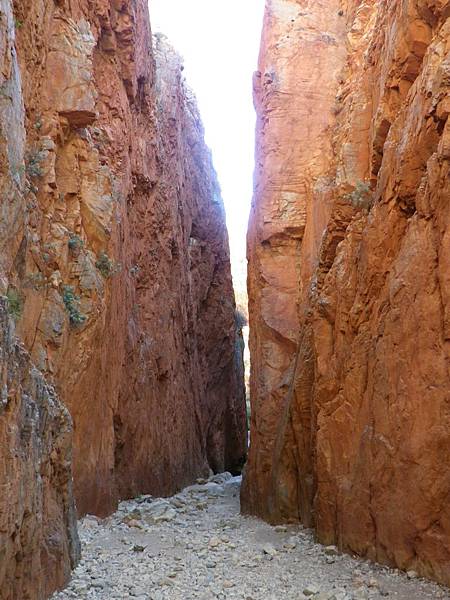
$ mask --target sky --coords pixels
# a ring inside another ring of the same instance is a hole
[[[188,83],[196,94],[205,129],[207,145],[212,149],[214,164],[218,174],[226,210],[232,258],[235,264],[245,257],[245,241],[253,184],[255,116],[252,97],[252,76],[257,67],[257,62],[263,18],[264,0],[148,0],[153,32],[163,32],[184,58],[185,74]]]

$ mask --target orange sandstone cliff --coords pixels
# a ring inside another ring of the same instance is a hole
[[[267,0],[259,70],[255,76],[255,101],[258,113],[255,191],[248,234],[252,413],[250,454],[242,491],[243,510],[273,521],[299,520],[316,529],[319,540],[362,555],[450,583],[450,433],[449,376],[450,254],[449,167],[450,151],[450,4],[444,0],[314,0]]]
[[[5,392],[0,419],[0,488],[9,490],[0,496],[0,598],[42,598],[65,580],[77,554],[71,486],[71,418],[73,422],[73,483],[77,512],[107,515],[120,499],[144,493],[167,495],[211,470],[240,471],[247,450],[241,339],[236,324],[224,208],[195,102],[183,79],[181,61],[161,36],[152,40],[145,0],[0,0],[0,293],[8,297],[9,326],[15,321],[15,333],[32,359],[24,357]],[[28,446],[40,449],[26,457]],[[2,355],[8,378],[8,356]],[[39,554],[45,568],[39,571]]]

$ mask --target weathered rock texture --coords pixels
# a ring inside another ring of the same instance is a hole
[[[125,370],[123,374],[114,421],[115,433],[115,464],[120,496],[132,497],[143,488],[168,494],[209,469],[239,471],[245,459],[246,448],[245,399],[241,340],[237,331],[224,210],[210,155],[203,141],[203,131],[194,99],[183,84],[180,59],[159,35],[155,41],[156,77],[155,139],[148,177],[137,174],[132,196],[127,197],[130,205],[127,236],[129,245],[128,262],[134,285],[127,284],[130,316],[126,319]]]
[[[47,385],[42,376],[30,361],[30,357],[14,336],[13,321],[8,317],[6,299],[0,299],[0,361],[1,383],[0,418],[0,482],[1,486],[0,511],[0,600],[43,598],[66,581],[79,556],[79,543],[76,528],[76,520],[72,489],[71,446],[72,429],[70,415],[57,398],[53,388]]]
[[[258,112],[256,186],[248,239],[252,367],[251,388],[252,412],[251,447],[242,496],[244,510],[274,521],[297,519],[316,528],[320,540],[401,568],[408,568],[450,584],[450,473],[447,467],[450,454],[449,358],[450,342],[449,216],[450,102],[450,4],[445,0],[321,1],[268,0],[267,4],[260,63],[255,79],[255,99]]]
[[[228,244],[222,201],[195,103],[183,82],[180,59],[159,39],[154,52],[145,1],[54,2],[35,1],[14,3],[15,34],[19,65],[10,77],[18,92],[5,90],[0,102],[16,119],[18,132],[3,168],[9,195],[5,209],[3,275],[24,299],[18,330],[38,368],[55,384],[74,421],[75,490],[78,510],[107,514],[119,498],[145,491],[167,495],[208,469],[237,469],[245,456],[245,428],[241,357],[236,354],[236,333]],[[13,74],[22,79],[23,106],[20,100],[20,87]]]
[[[37,368],[54,387],[74,420],[74,487],[78,513],[108,514],[120,499],[142,493],[169,494],[212,470],[239,470],[245,457],[246,443],[242,350],[236,326],[227,237],[222,201],[196,106],[183,81],[181,61],[162,39],[152,41],[145,0],[115,0],[0,0],[0,187],[2,198],[0,228],[0,292],[10,298],[9,309],[17,321],[17,331]],[[48,589],[60,584],[68,568],[68,561],[47,582]],[[33,491],[33,480],[20,491],[26,499]],[[0,497],[0,512],[16,498]],[[17,477],[22,480],[26,472],[18,465]],[[52,513],[44,511],[43,520],[52,519]],[[50,434],[42,423],[43,440]],[[0,445],[0,460],[8,449]]]

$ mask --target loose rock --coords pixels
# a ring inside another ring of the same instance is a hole
[[[334,547],[324,547],[314,542],[313,533],[296,526],[271,526],[261,521],[239,515],[239,479],[227,473],[213,476],[210,480],[200,482],[169,499],[143,497],[121,503],[116,514],[103,521],[88,518],[79,522],[84,555],[68,588],[54,596],[54,600],[259,600],[381,600],[387,593],[397,600],[434,600],[448,597],[445,590],[436,585],[351,558],[344,554],[337,556]]]

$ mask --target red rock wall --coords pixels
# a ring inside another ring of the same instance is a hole
[[[145,0],[57,0],[1,0],[11,13],[9,46],[0,35],[2,127],[0,141],[0,184],[6,200],[2,205],[0,275],[1,293],[13,290],[21,304],[16,328],[37,367],[55,387],[74,420],[74,485],[78,513],[109,514],[119,499],[141,493],[169,494],[211,469],[239,470],[246,453],[245,410],[242,357],[236,326],[224,208],[195,102],[184,83],[180,61],[161,39],[153,45]],[[13,90],[3,87],[5,76]],[[17,53],[18,66],[10,58]]]
[[[125,372],[120,386],[115,424],[115,461],[120,498],[133,496],[145,489],[169,495],[212,467],[214,471],[239,471],[245,459],[246,449],[245,399],[241,350],[235,322],[235,306],[230,271],[229,253],[224,210],[209,151],[203,142],[203,129],[193,96],[183,83],[181,60],[160,35],[155,38],[156,90],[154,169],[147,180],[138,176],[131,197],[125,243],[129,245],[128,262],[134,285],[126,288],[130,295],[125,350]]]
[[[256,188],[249,233],[252,376],[252,423],[250,456],[243,488],[243,509],[274,521],[298,519],[316,528],[319,540],[388,564],[415,569],[425,575],[450,584],[450,475],[446,466],[450,452],[448,389],[449,383],[447,240],[448,236],[449,160],[448,146],[450,9],[448,3],[431,0],[399,1],[300,2],[277,0],[268,2],[256,95],[259,116]],[[307,87],[310,80],[315,80],[314,91]]]
[[[152,41],[146,1],[96,1],[0,0],[0,293],[8,296],[8,312],[33,362],[11,342],[2,307],[0,328],[5,397],[0,406],[0,487],[8,492],[0,498],[0,600],[41,599],[65,583],[78,553],[72,485],[72,422],[49,384],[53,384],[72,417],[74,491],[78,513],[110,514],[120,499],[144,493],[169,494],[210,470],[240,470],[246,454],[245,405],[241,342],[236,325],[224,207],[194,98],[184,84],[181,61],[162,38]]]
[[[72,423],[67,410],[59,401],[53,388],[47,385],[39,371],[33,366],[27,353],[15,338],[13,322],[7,313],[7,302],[0,298],[0,361],[1,383],[0,418],[0,483],[2,491],[0,501],[0,600],[45,599],[54,589],[63,586],[79,557],[80,550],[76,527],[76,519],[72,488]]]
[[[0,298],[0,368],[1,378],[0,425],[0,600],[35,599],[41,600],[65,583],[79,556],[79,543],[76,528],[76,518],[72,485],[72,421],[66,408],[61,404],[53,387],[48,385],[42,375],[31,362],[29,354],[17,341],[14,319],[20,317],[23,309],[17,289],[8,285],[9,274],[15,267],[15,258],[21,251],[27,216],[27,199],[21,188],[23,173],[19,167],[24,163],[25,141],[23,89],[15,45],[15,33],[13,7],[9,1],[1,0],[0,6],[0,292],[9,296]]]

